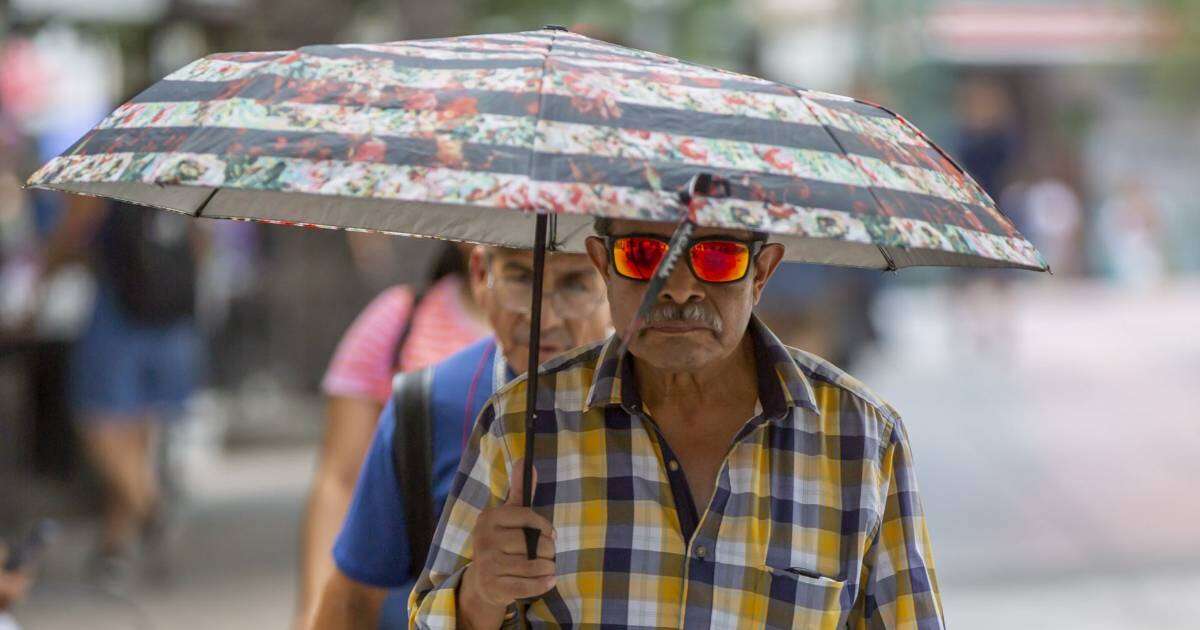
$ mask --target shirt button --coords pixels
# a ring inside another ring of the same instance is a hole
[[[678,462],[675,460],[670,460],[668,463],[668,467],[670,471],[674,472],[678,472],[679,468],[680,468]]]
[[[695,553],[697,558],[705,558],[707,554],[707,548],[704,546],[697,546]]]

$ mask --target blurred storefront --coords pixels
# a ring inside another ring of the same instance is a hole
[[[991,192],[1039,246],[1046,245],[1058,273],[1127,277],[1124,258],[1140,257],[1142,270],[1160,268],[1162,273],[1200,271],[1200,256],[1188,243],[1200,229],[1193,165],[1200,160],[1200,109],[1164,100],[1155,82],[1159,63],[1186,36],[1169,2],[1109,2],[1101,0],[862,0],[847,3],[830,0],[748,0],[761,34],[760,47],[763,71],[799,84],[885,102],[910,118],[960,159],[982,151],[1004,164],[970,163],[967,169],[995,182]],[[1008,147],[972,147],[971,128],[988,116],[995,118],[997,143],[1009,143]],[[1134,243],[1114,232],[1132,223],[1144,234]]]
[[[1065,271],[1114,275],[1136,255],[1116,243],[1121,237],[1116,232],[1141,229],[1161,252],[1163,269],[1194,270],[1198,268],[1190,247],[1169,237],[1195,232],[1197,226],[1188,219],[1200,211],[1194,196],[1194,165],[1200,157],[1200,113],[1173,111],[1163,102],[1154,98],[1151,69],[1181,35],[1173,26],[1173,15],[1155,4],[1067,1],[1024,3],[977,2],[936,2],[929,9],[923,29],[927,63],[949,67],[961,76],[982,75],[999,77],[1013,86],[1025,136],[1021,158],[1034,169],[1049,170],[1079,193],[1084,210],[1079,221],[1078,248],[1089,253],[1067,260]],[[1125,210],[1132,203],[1143,210]]]

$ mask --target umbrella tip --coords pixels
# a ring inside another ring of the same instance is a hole
[[[567,27],[560,25],[553,24],[543,25],[542,29],[545,30],[570,31]]]

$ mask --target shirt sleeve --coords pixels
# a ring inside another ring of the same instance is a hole
[[[457,589],[464,572],[472,560],[472,535],[477,518],[483,510],[500,504],[508,495],[509,473],[512,462],[509,449],[499,429],[494,402],[488,402],[473,430],[437,529],[427,563],[412,592],[409,603],[410,627],[452,629],[457,627]]]
[[[918,491],[907,434],[901,422],[897,419],[882,458],[882,472],[886,480],[887,492],[883,517],[866,553],[862,579],[863,591],[852,627],[862,630],[895,629],[942,629],[946,625],[932,556],[930,540]]]
[[[334,545],[333,554],[335,564],[342,573],[356,581],[382,588],[398,588],[410,582],[409,570],[411,559],[403,505],[392,458],[392,448],[395,427],[392,402],[390,400],[381,414],[376,432],[365,459],[343,527]]]
[[[339,396],[368,399],[383,403],[389,398],[395,361],[396,345],[411,313],[413,294],[407,287],[397,286],[381,293],[361,312],[344,334],[336,349],[322,382],[322,392],[328,396]]]

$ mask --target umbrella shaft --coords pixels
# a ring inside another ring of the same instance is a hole
[[[529,352],[526,387],[526,431],[525,454],[523,465],[522,501],[525,506],[532,506],[533,487],[532,478],[534,447],[534,425],[538,383],[536,376],[538,364],[540,343],[540,328],[548,217],[544,214],[539,213],[536,218],[535,239],[533,253],[533,276],[532,299],[530,314]],[[536,538],[533,538],[534,545],[528,549],[530,559],[536,558]]]
[[[533,285],[530,316],[529,354],[526,378],[526,400],[525,437],[522,485],[522,505],[532,507],[533,485],[534,429],[535,411],[538,385],[537,372],[540,344],[540,322],[548,220],[547,215],[539,213],[536,218],[535,235],[533,254]],[[523,531],[525,539],[528,559],[535,559],[537,555],[537,545],[540,532],[534,528],[524,527]],[[527,627],[527,601],[520,601],[518,605],[518,627]]]

